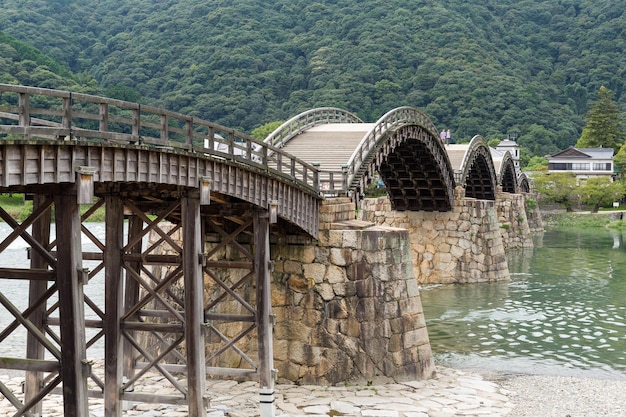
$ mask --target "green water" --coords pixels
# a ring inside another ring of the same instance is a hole
[[[511,278],[510,282],[424,287],[421,293],[431,343],[437,362],[448,366],[480,369],[499,372],[590,376],[626,379],[626,236],[621,233],[603,230],[585,231],[568,230],[564,231],[550,231],[535,237],[535,247],[530,250],[511,251],[508,255]]]

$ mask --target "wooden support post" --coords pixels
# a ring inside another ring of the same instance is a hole
[[[199,198],[185,197],[182,200],[183,248],[183,266],[185,293],[185,331],[187,358],[188,401],[190,417],[206,417],[205,390],[206,381],[205,362],[205,347],[203,330],[204,318],[203,301],[204,283],[201,262],[202,252],[202,244],[200,210],[200,203]]]
[[[38,220],[33,223],[32,230],[32,237],[44,247],[47,248],[50,241],[51,210],[47,209],[44,213]],[[42,372],[28,371],[25,375],[25,383],[24,387],[25,399],[25,404],[38,395],[43,385],[43,376]],[[43,360],[45,357],[45,349],[35,336],[28,332],[27,337],[27,344],[26,357],[30,360]],[[29,306],[36,304],[47,290],[48,283],[45,281],[35,280],[31,280],[29,284]],[[30,321],[43,333],[44,331],[44,322],[46,307],[46,303],[42,303],[29,316]],[[49,265],[43,257],[36,251],[31,251],[31,269],[47,269]],[[35,194],[33,200],[33,210],[36,211],[39,206],[44,202],[45,196],[39,194]],[[35,416],[41,416],[42,412],[42,405],[40,401],[39,403],[30,409],[31,413]]]
[[[139,283],[134,279],[125,279],[124,311],[127,312],[137,304],[139,297]],[[123,376],[128,379],[133,378],[135,365],[134,360],[134,348],[130,342],[124,341],[124,369]],[[141,218],[135,214],[129,217],[128,236],[128,242],[134,241],[136,237],[140,236],[143,230],[143,222]],[[142,242],[140,238],[134,245],[129,248],[129,253],[134,254],[142,254]],[[129,263],[129,269],[131,269],[139,274],[141,270],[141,261]],[[129,331],[132,337],[134,337],[134,331]]]
[[[80,216],[75,186],[67,186],[59,193],[54,195],[57,244],[57,280],[59,304],[61,351],[61,374],[63,386],[64,412],[64,417],[89,417],[87,398],[87,377],[90,371],[87,369],[86,354],[83,281],[79,273],[82,269],[82,258]]]
[[[254,214],[254,248],[257,295],[257,318],[260,386],[260,417],[275,417],[273,361],[273,324],[271,306],[271,286],[269,232],[269,215],[268,211],[257,210]]]
[[[104,401],[105,417],[122,417],[122,406],[120,398],[122,382],[123,356],[123,346],[121,332],[121,320],[123,305],[122,269],[121,261],[123,242],[123,222],[124,218],[123,203],[119,196],[112,195],[105,197],[106,217],[105,221],[106,235],[106,245],[104,251],[105,279],[105,319],[103,324],[105,337],[105,370]]]

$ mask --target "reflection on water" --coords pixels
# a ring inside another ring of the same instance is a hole
[[[550,231],[536,238],[535,249],[512,251],[509,255],[510,282],[425,287],[421,294],[432,347],[440,361],[451,366],[475,367],[505,372],[565,374],[588,374],[626,379],[626,258],[623,234],[601,230],[592,232],[574,231]]]

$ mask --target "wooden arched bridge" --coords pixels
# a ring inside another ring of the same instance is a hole
[[[123,400],[188,404],[190,416],[206,415],[205,375],[259,378],[262,416],[270,416],[274,385],[269,243],[271,238],[286,239],[290,236],[318,237],[320,201],[347,195],[357,202],[373,179],[383,180],[395,210],[446,211],[452,209],[455,186],[462,185],[470,198],[495,199],[497,186],[510,193],[523,187],[509,155],[494,160],[484,139],[478,136],[468,145],[443,146],[435,127],[421,111],[406,107],[392,110],[375,123],[365,123],[349,112],[333,108],[315,109],[294,117],[262,141],[220,125],[149,106],[71,92],[0,84],[0,193],[21,193],[33,200],[33,213],[19,223],[0,207],[0,216],[13,230],[0,244],[1,253],[20,237],[30,246],[26,268],[0,266],[0,277],[9,285],[16,280],[29,281],[28,308],[21,309],[0,290],[0,304],[14,317],[10,323],[0,323],[0,345],[19,327],[27,329],[26,355],[15,358],[0,358],[0,368],[26,372],[23,398],[0,382],[0,393],[16,407],[16,415],[41,416],[42,400],[52,393],[63,395],[65,416],[88,416],[88,396],[104,397],[105,416],[121,416]],[[135,389],[138,380],[151,370],[159,373],[172,384],[178,395],[143,393]],[[104,275],[104,306],[99,306],[84,293],[83,287],[99,274]],[[103,375],[92,368],[87,351],[104,339]],[[256,357],[251,357],[237,348],[237,340],[253,331],[257,333]],[[101,206],[105,209],[106,238],[99,238],[90,229],[90,221]],[[217,357],[227,350],[237,351],[242,359],[238,367],[214,366]],[[215,306],[227,298],[240,303],[246,314],[232,315],[216,312]],[[223,290],[220,295],[208,300],[202,295],[206,279]],[[242,326],[239,335],[226,334],[214,323],[237,323]],[[220,340],[224,347],[215,352],[205,352],[205,338]],[[239,271],[237,282],[225,282],[224,271]],[[225,250],[239,252],[238,261],[226,260],[222,255]],[[80,244],[86,238],[98,249],[85,253]],[[251,282],[256,294],[241,295],[241,287]],[[83,261],[95,261],[96,266],[85,270]],[[86,329],[96,329],[94,336],[86,336]],[[86,320],[86,309],[97,317]],[[215,243],[206,251],[206,241]]]

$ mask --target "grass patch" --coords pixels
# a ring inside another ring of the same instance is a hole
[[[0,194],[0,206],[14,219],[19,222],[23,221],[32,213],[33,207],[33,201],[25,199],[23,194]],[[104,208],[100,208],[87,219],[91,222],[104,222],[105,218],[105,212]],[[90,207],[90,205],[80,205],[80,211],[81,215],[87,211]],[[54,214],[51,220],[54,221]]]
[[[623,220],[614,220],[608,215],[589,214],[569,213],[561,213],[557,214],[549,214],[544,217],[544,224],[549,227],[560,228],[601,228],[622,229],[626,227]]]

